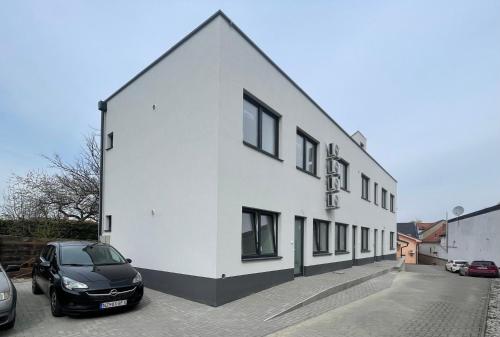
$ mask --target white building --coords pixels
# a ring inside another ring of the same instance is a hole
[[[394,259],[396,251],[396,225],[395,204],[397,181],[366,151],[366,139],[358,132],[352,138],[232,22],[222,12],[218,12],[99,105],[102,115],[102,142],[103,148],[102,179],[101,234],[138,266],[148,287],[211,305],[219,305],[280,283],[293,280],[295,275],[313,275],[383,259]],[[327,158],[327,144],[335,144],[340,148],[339,158]],[[340,177],[327,178],[327,162],[333,172],[338,170]],[[340,208],[334,208],[337,198]]]
[[[487,208],[449,220],[448,225],[448,257],[450,260],[455,259],[465,260],[470,262],[474,260],[488,260],[496,263],[500,263],[500,245],[498,241],[500,237],[500,204],[495,206]]]

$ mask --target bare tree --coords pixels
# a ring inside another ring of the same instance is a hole
[[[97,221],[99,206],[100,153],[100,148],[98,144],[98,135],[94,132],[85,137],[85,144],[78,158],[72,163],[66,162],[57,154],[51,157],[44,156],[55,170],[54,174],[38,171],[29,172],[26,176],[16,176],[12,178],[4,198],[4,203],[2,207],[2,212],[5,217],[17,219],[36,218],[65,218],[83,221],[90,220]]]

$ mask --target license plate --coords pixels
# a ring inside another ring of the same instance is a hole
[[[123,306],[127,305],[127,300],[121,300],[119,301],[105,302],[100,304],[100,309],[114,308],[115,307]]]

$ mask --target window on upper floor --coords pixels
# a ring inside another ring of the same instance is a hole
[[[243,140],[245,144],[251,147],[270,155],[274,157],[278,157],[278,150],[279,116],[253,99],[246,95],[245,94],[243,102]]]
[[[395,198],[393,194],[390,194],[390,210],[391,212],[395,212]]]
[[[370,179],[366,176],[363,174],[361,175],[362,181],[362,191],[361,198],[366,200],[369,201],[369,187]]]
[[[111,132],[107,134],[106,145],[106,150],[109,150],[113,148],[114,142],[114,136],[113,132]]]
[[[382,187],[381,204],[382,208],[387,209],[387,190],[386,190],[383,188]]]
[[[346,247],[347,239],[347,224],[337,223],[335,225],[336,244],[335,251],[337,253],[342,252],[346,252],[347,250],[347,245]]]
[[[313,223],[313,254],[320,254],[329,252],[329,227],[330,223],[326,221],[318,220],[315,219]]]
[[[340,170],[340,177],[339,175],[340,181],[340,188],[346,191],[348,190],[348,171],[349,165],[346,161],[342,160],[339,160]]]
[[[369,228],[363,227],[361,229],[361,250],[362,252],[366,252],[370,250],[368,248],[369,244],[368,242],[369,240]]]
[[[316,160],[317,156],[317,146],[318,142],[313,139],[309,136],[302,132],[297,129],[296,142],[296,167],[301,170],[316,176],[317,170]]]
[[[263,257],[277,256],[277,213],[267,211],[243,208],[242,213],[242,259],[248,258]]]

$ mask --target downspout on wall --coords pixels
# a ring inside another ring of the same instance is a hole
[[[102,218],[103,190],[103,164],[104,142],[104,114],[107,110],[107,102],[103,101],[98,101],[98,109],[101,113],[100,139],[100,162],[99,193],[99,209],[98,226],[98,230],[97,241],[101,241],[100,240],[102,233],[102,222],[103,216]]]

